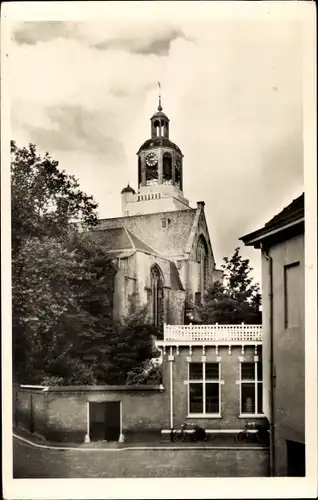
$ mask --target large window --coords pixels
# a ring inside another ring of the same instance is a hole
[[[221,395],[220,380],[220,365],[218,362],[214,363],[198,362],[189,363],[188,386],[188,411],[189,415],[208,415],[215,416],[220,414],[220,399]]]
[[[205,240],[203,236],[201,235],[198,241],[196,255],[196,259],[199,264],[199,279],[198,294],[199,292],[202,300],[205,290],[207,285],[208,257],[207,245]]]
[[[161,329],[163,325],[163,316],[164,312],[163,301],[163,277],[160,268],[155,264],[151,269],[151,284],[152,306],[152,310],[153,324],[159,329]]]
[[[261,415],[263,412],[263,404],[262,406],[263,394],[262,369],[262,362],[243,362],[241,365],[240,390],[240,411],[241,415]]]

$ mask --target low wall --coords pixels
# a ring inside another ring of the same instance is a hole
[[[62,441],[83,442],[88,430],[88,402],[102,402],[121,401],[121,418],[123,434],[150,433],[160,433],[161,429],[168,426],[168,416],[166,400],[167,396],[163,386],[132,386],[68,387],[52,387],[44,389],[17,387],[13,388],[13,405],[14,425],[40,435],[49,440],[56,441]]]

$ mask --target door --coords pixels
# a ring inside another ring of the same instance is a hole
[[[306,461],[305,444],[293,441],[287,441],[287,475],[295,477],[303,477],[306,475],[305,470],[306,469],[305,464]]]
[[[90,441],[119,441],[121,422],[120,401],[115,401],[113,402],[89,403],[89,412],[90,434]]]
[[[120,406],[121,403],[118,400],[114,402],[106,402],[105,423],[105,439],[108,441],[118,441],[120,434],[120,426],[121,428],[120,421],[121,417]]]

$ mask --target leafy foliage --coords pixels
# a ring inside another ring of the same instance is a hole
[[[93,227],[97,222],[96,210],[97,206],[92,197],[87,195],[80,190],[78,180],[58,168],[58,162],[52,159],[47,152],[43,158],[37,153],[35,145],[31,144],[27,147],[18,148],[15,142],[11,140],[11,189],[12,211],[12,249],[14,255],[24,240],[31,237],[50,236],[59,236],[70,230],[70,222],[80,221],[84,227]]]
[[[156,365],[153,360],[147,360],[135,367],[127,374],[126,383],[130,385],[150,384],[157,385],[162,384],[162,368],[160,365]]]
[[[111,328],[111,318],[114,270],[107,255],[87,241],[73,236],[65,243],[49,237],[30,239],[21,249],[13,264],[13,311],[14,367],[21,380],[37,383],[42,374],[61,377],[71,383],[93,382],[96,378],[94,371],[95,354],[103,338],[108,335]],[[94,359],[94,363],[90,364],[86,361],[89,354]]]
[[[106,378],[106,383],[113,383],[114,379],[119,384],[125,384],[134,369],[143,371],[144,363],[146,363],[159,354],[154,345],[154,336],[156,333],[155,327],[146,321],[147,309],[144,307],[129,315],[124,324],[117,324],[109,340],[108,347],[109,363],[107,371],[105,374]]]
[[[251,274],[252,269],[249,263],[249,259],[243,259],[239,252],[239,248],[236,248],[231,258],[224,257],[224,264],[222,265],[224,282],[215,282],[206,292],[203,306],[197,308],[197,313],[202,323],[209,324],[213,323],[228,324],[238,324],[242,322],[253,324],[261,323],[261,314],[259,310],[261,303],[261,296],[259,292],[259,285],[253,282]]]

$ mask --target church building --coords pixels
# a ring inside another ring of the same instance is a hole
[[[170,140],[170,122],[161,105],[161,96],[157,110],[150,120],[150,137],[140,147],[137,153],[138,185],[136,190],[129,185],[121,190],[122,204],[122,216],[117,218],[101,219],[93,232],[94,239],[102,244],[114,261],[117,269],[114,288],[114,319],[122,320],[136,308],[148,304],[148,318],[161,332],[164,324],[184,324],[191,313],[191,305],[201,303],[205,289],[214,282],[222,277],[221,271],[217,271],[204,210],[204,201],[197,202],[197,208],[191,208],[183,192],[184,159],[181,149]]]

